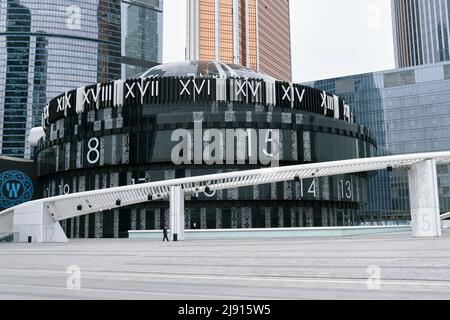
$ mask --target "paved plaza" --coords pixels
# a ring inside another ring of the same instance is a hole
[[[413,239],[409,233],[333,238],[272,239],[195,241],[162,243],[158,241],[114,240],[72,240],[66,244],[0,244],[0,299],[190,299],[367,299],[450,299],[450,233],[447,229],[441,239]],[[75,274],[67,273],[69,266],[78,266],[81,273],[80,282],[75,281],[77,267],[70,268]],[[81,285],[79,290],[67,289],[76,286],[77,282]],[[376,281],[379,274],[382,281]]]

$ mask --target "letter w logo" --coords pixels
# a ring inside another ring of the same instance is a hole
[[[11,183],[13,184],[7,183],[6,188],[9,193],[8,197],[10,198],[17,199],[18,197],[18,192],[20,191],[21,185],[20,183]]]

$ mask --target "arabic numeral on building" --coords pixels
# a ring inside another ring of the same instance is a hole
[[[303,179],[300,179],[299,181],[300,187],[299,185],[300,196],[302,199],[305,195],[304,188],[305,185],[307,188],[307,195],[313,195],[314,198],[318,197],[317,196],[317,188],[316,179],[313,179],[309,187],[307,181],[305,184]]]
[[[426,213],[422,215],[422,220],[421,227],[422,231],[427,232],[431,230],[431,223],[429,218],[431,218],[431,215]]]
[[[89,149],[87,155],[87,161],[91,164],[96,164],[99,160],[100,156],[99,147],[100,143],[98,138],[91,138],[88,143],[88,147]]]
[[[60,193],[61,195],[61,191],[64,195],[66,195],[70,193],[70,186],[67,184],[66,183],[63,187],[63,185],[59,185]]]
[[[352,186],[350,181],[348,181],[340,180],[341,200],[342,199],[346,198],[347,199],[351,199],[352,197]]]
[[[316,197],[316,179],[313,179],[313,180],[308,190],[308,193],[313,195],[315,199]]]

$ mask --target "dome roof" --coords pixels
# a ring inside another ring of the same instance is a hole
[[[156,66],[141,74],[139,77],[189,77],[193,76],[198,77],[223,77],[230,78],[234,77],[245,78],[262,79],[268,81],[276,81],[276,79],[270,76],[242,66],[220,63],[212,61],[187,61],[183,62],[170,63]]]

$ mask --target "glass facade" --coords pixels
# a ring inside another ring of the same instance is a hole
[[[283,81],[292,81],[290,31],[290,7],[289,0],[187,0],[187,61],[206,61],[213,60],[224,63],[242,65],[265,73]]]
[[[116,79],[134,72],[138,73],[161,61],[162,2],[145,0],[137,1],[103,0],[62,0],[57,2],[46,0],[0,0],[0,154],[31,159],[32,151],[27,139],[31,128],[40,124],[42,111],[48,101],[66,90],[89,84]],[[122,46],[128,46],[128,50],[123,50]],[[144,42],[144,36],[149,40]]]
[[[420,65],[450,60],[449,38],[450,28],[449,22],[450,16],[450,0],[392,0],[392,10],[396,66],[400,68]]]
[[[121,8],[122,14],[122,77],[123,79],[132,77],[162,62],[163,34],[163,0],[122,0]]]
[[[233,62],[234,53],[233,32],[233,0],[223,0],[219,2],[219,6],[220,36],[220,61]]]
[[[215,30],[216,26],[215,21],[215,0],[199,0],[199,17],[200,21],[199,28],[199,36],[201,45],[199,49],[200,53],[200,59],[205,60],[216,60],[216,45]]]
[[[259,62],[260,70],[265,73],[277,75],[277,78],[292,82],[291,42],[290,8],[289,1],[283,0],[258,0],[259,12]]]
[[[355,109],[358,123],[366,125],[374,132],[378,145],[378,156],[450,150],[450,63],[439,63],[422,66],[323,80],[309,83],[311,86],[332,92],[340,96]],[[362,211],[368,214],[383,214],[403,216],[409,216],[409,197],[407,172],[395,170],[390,173],[385,171],[379,172],[369,180],[369,202]],[[441,213],[450,212],[450,166],[438,166],[438,175]]]

